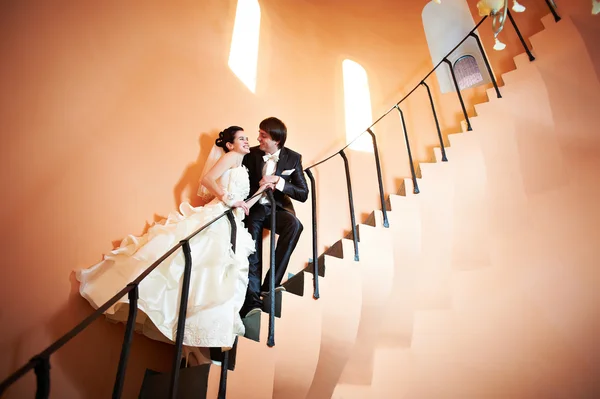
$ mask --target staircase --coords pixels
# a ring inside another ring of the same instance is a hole
[[[493,89],[488,90],[489,102],[475,105],[476,116],[470,118],[473,130],[449,135],[448,162],[441,162],[441,150],[435,149],[436,163],[420,163],[420,194],[413,195],[412,179],[405,179],[399,193],[387,199],[390,228],[383,228],[382,211],[376,210],[357,229],[360,257],[356,262],[352,237],[346,237],[333,244],[319,259],[320,299],[314,301],[309,268],[288,279],[276,325],[275,348],[266,347],[268,314],[263,312],[254,339],[240,338],[235,352],[235,369],[227,375],[227,398],[334,399],[459,399],[600,398],[600,352],[597,341],[600,334],[600,271],[597,264],[600,257],[600,136],[595,128],[600,102],[600,19],[565,16],[556,24],[550,14],[542,20],[546,29],[530,38],[536,60],[532,64],[524,53],[515,58],[516,70],[503,74],[502,99],[497,99]],[[218,397],[221,369],[216,365],[187,368],[181,371],[179,397]],[[163,397],[169,375],[147,371],[140,397]]]
[[[470,119],[474,130],[449,136],[448,162],[442,163],[439,149],[435,150],[438,163],[421,163],[420,195],[412,195],[412,180],[405,179],[402,191],[388,198],[390,229],[383,228],[381,212],[376,210],[366,222],[358,226],[360,261],[354,261],[353,241],[343,238],[322,257],[324,279],[320,280],[321,300],[312,300],[312,277],[307,271],[294,276],[288,284],[300,285],[302,296],[284,292],[281,318],[277,319],[276,348],[266,348],[265,327],[259,343],[244,338],[239,341],[236,370],[228,375],[228,398],[324,398],[347,399],[378,398],[595,398],[600,396],[600,354],[596,337],[600,336],[600,273],[598,269],[600,213],[596,198],[600,198],[600,135],[593,129],[600,104],[599,46],[590,37],[600,37],[599,21],[565,17],[556,24],[550,14],[542,20],[546,29],[530,38],[537,61],[530,63],[525,54],[515,57],[516,70],[503,74],[502,100],[489,89],[489,102],[475,105],[476,116]],[[217,398],[220,369],[214,365],[209,372],[207,397]],[[269,325],[263,312],[262,326]]]

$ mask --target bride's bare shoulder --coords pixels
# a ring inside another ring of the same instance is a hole
[[[231,165],[235,164],[236,159],[236,155],[235,153],[230,151],[230,152],[225,153],[222,157],[223,162],[229,164],[227,165]]]
[[[221,159],[224,165],[226,170],[237,169],[240,165],[243,157],[239,154],[235,152],[231,151],[224,154]]]

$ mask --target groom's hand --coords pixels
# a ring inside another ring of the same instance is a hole
[[[269,184],[276,185],[278,182],[280,178],[279,176],[269,175],[267,176],[263,176],[259,183],[259,186],[264,186],[262,185]]]

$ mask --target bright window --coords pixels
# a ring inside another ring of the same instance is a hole
[[[228,64],[233,73],[254,93],[256,88],[256,81],[260,24],[261,11],[258,0],[238,0],[232,40]]]
[[[373,123],[370,94],[367,74],[364,68],[359,64],[353,61],[347,59],[342,62],[344,90],[346,137],[347,144],[351,141]],[[372,152],[372,142],[370,134],[364,134],[348,148],[355,150]]]

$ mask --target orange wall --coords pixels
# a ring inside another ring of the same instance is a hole
[[[254,137],[260,119],[274,114],[289,124],[288,146],[304,154],[305,166],[335,152],[345,140],[341,61],[348,57],[362,64],[369,74],[374,116],[383,113],[432,67],[421,22],[422,0],[373,0],[368,7],[361,1],[316,0],[297,2],[261,1],[262,17],[257,91],[252,95],[228,69],[227,60],[236,2],[232,0],[161,2],[49,2],[4,2],[0,7],[0,86],[0,108],[3,203],[0,212],[3,229],[3,273],[0,285],[2,295],[0,379],[12,371],[91,312],[88,304],[78,296],[71,271],[94,264],[128,233],[142,234],[145,224],[167,214],[196,191],[198,177],[215,133],[231,124],[240,124]],[[53,389],[64,397],[107,397],[118,359],[123,328],[99,321],[53,358]],[[350,226],[340,157],[314,171],[319,183],[320,248],[332,244]],[[386,192],[395,192],[400,186],[393,176],[410,176],[397,115],[389,115],[377,129],[384,167]],[[416,161],[429,160],[436,138],[425,93],[420,90],[404,107]],[[128,397],[136,395],[145,367],[164,369],[169,364],[170,347],[136,336],[127,388]],[[377,205],[375,188],[373,163],[361,154],[351,154],[357,211],[364,214]],[[435,97],[445,134],[458,128],[459,108],[454,94]],[[516,42],[505,35],[507,50],[501,54],[487,50],[496,73],[513,68],[511,56],[522,51]],[[542,0],[517,20],[526,36],[541,29],[539,17],[547,12]],[[289,270],[299,270],[310,256],[310,229],[306,229]],[[311,210],[308,203],[297,206],[300,218],[309,226]],[[488,50],[492,41],[487,23],[482,30],[482,38]],[[14,389],[14,397],[21,397],[32,388],[21,384]],[[480,88],[468,91],[468,100],[485,98]],[[435,78],[429,83],[435,93]]]

